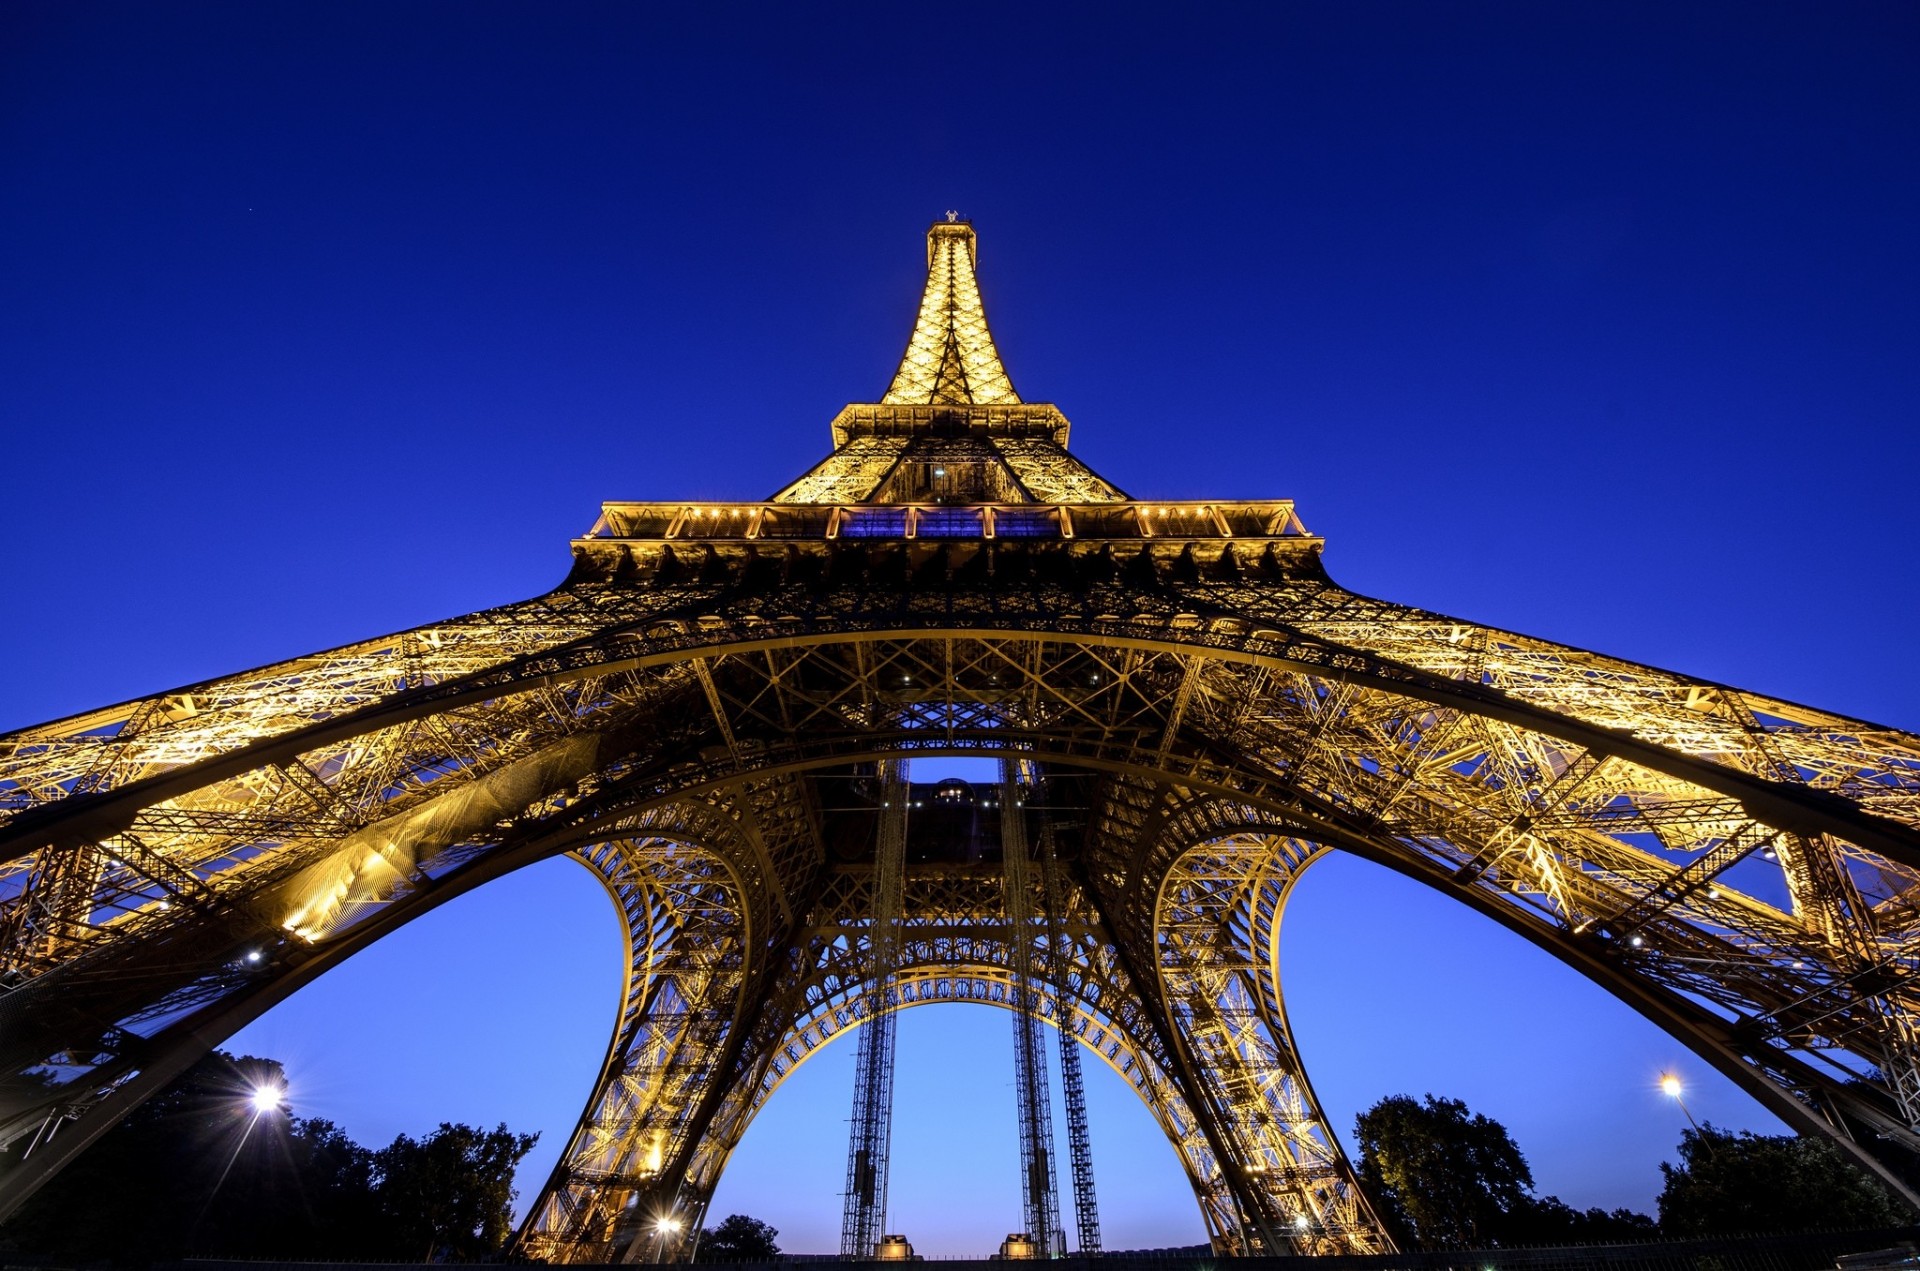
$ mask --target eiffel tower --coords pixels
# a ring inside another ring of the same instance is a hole
[[[925,290],[906,352],[884,396],[834,417],[831,454],[770,498],[752,503],[612,502],[578,541],[564,583],[534,599],[200,683],[0,737],[0,1212],[9,1210],[125,1114],[251,1018],[419,914],[531,862],[566,853],[597,874],[624,914],[629,971],[610,1046],[579,1124],[519,1235],[521,1251],[557,1262],[683,1258],[733,1147],[787,1074],[848,1029],[862,1038],[845,1212],[849,1254],[869,1257],[884,1226],[893,1024],[898,1009],[948,1000],[1002,1004],[1014,1018],[1028,1236],[1044,1251],[1062,1249],[1041,1025],[1062,1038],[1070,1106],[1082,1047],[1120,1073],[1169,1136],[1218,1253],[1376,1251],[1389,1246],[1314,1096],[1287,1024],[1276,950],[1289,888],[1324,853],[1350,851],[1422,881],[1534,942],[1668,1031],[1799,1131],[1824,1135],[1907,1196],[1919,1145],[1920,736],[1345,591],[1290,501],[1136,500],[1072,457],[1061,411],[1019,397],[994,347],[976,282],[976,232],[952,217],[929,230]],[[911,760],[938,755],[998,760],[998,781],[912,782]],[[1069,1126],[1074,1192],[1092,1192],[1083,1114]],[[1497,986],[1498,967],[1459,967],[1462,980]]]

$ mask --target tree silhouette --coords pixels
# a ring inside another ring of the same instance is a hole
[[[373,1157],[379,1206],[398,1248],[431,1262],[442,1253],[467,1259],[500,1249],[511,1232],[512,1177],[518,1162],[535,1145],[537,1135],[514,1135],[503,1123],[488,1133],[460,1124],[443,1123],[431,1134],[418,1141],[403,1134]]]
[[[767,1223],[741,1214],[733,1214],[724,1219],[716,1227],[703,1230],[696,1258],[701,1262],[737,1262],[769,1260],[778,1256],[780,1251],[776,1241],[778,1231]]]
[[[170,1259],[190,1254],[412,1260],[434,1255],[476,1257],[500,1250],[508,1234],[513,1172],[535,1137],[445,1124],[419,1141],[403,1135],[378,1153],[365,1148],[331,1122],[256,1110],[250,1096],[259,1086],[286,1087],[278,1062],[215,1051],[138,1109],[51,1180],[0,1231],[0,1248],[77,1261]]]
[[[1360,1115],[1356,1121],[1360,1180],[1398,1244],[1425,1249],[1464,1248],[1496,1244],[1512,1216],[1525,1207],[1533,1186],[1531,1172],[1521,1152],[1502,1125],[1482,1115],[1470,1113],[1464,1102],[1427,1095],[1424,1104],[1407,1095],[1388,1096]]]
[[[1914,1214],[1878,1181],[1847,1160],[1825,1140],[1793,1136],[1765,1136],[1719,1130],[1710,1125],[1682,1133],[1679,1165],[1661,1163],[1664,1186],[1658,1200],[1662,1229],[1669,1235],[1691,1236],[1899,1226],[1914,1222]]]
[[[1529,1165],[1504,1126],[1483,1115],[1471,1113],[1463,1102],[1427,1095],[1423,1103],[1405,1095],[1385,1097],[1356,1119],[1360,1182],[1392,1237],[1404,1248],[1440,1249],[1647,1239],[1658,1234],[1653,1219],[1630,1210],[1575,1209],[1555,1196],[1535,1197]]]

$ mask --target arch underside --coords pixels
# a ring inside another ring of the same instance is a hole
[[[0,1074],[0,1137],[33,1152],[0,1177],[0,1206],[22,1195],[185,1062],[289,991],[426,908],[532,858],[572,850],[603,874],[632,933],[629,981],[607,1067],[541,1208],[612,1241],[611,1201],[674,1186],[704,1197],[753,1112],[795,1062],[867,1010],[857,973],[805,943],[859,880],[826,856],[819,777],[881,754],[973,753],[1023,756],[1049,771],[1094,774],[1071,866],[1110,966],[1095,1001],[1073,1001],[1073,1028],[1103,1039],[1174,1140],[1223,1246],[1358,1247],[1373,1225],[1318,1114],[1287,1033],[1271,951],[1286,885],[1314,845],[1357,851],[1439,887],[1531,938],[1649,1015],[1801,1128],[1828,1132],[1876,1168],[1920,1145],[1912,968],[1920,907],[1920,741],[1910,735],[1351,595],[1315,575],[1236,560],[1195,574],[1053,576],[1038,566],[978,586],[934,585],[908,555],[895,573],[868,558],[857,603],[814,584],[721,571],[664,585],[579,585],[518,605],[0,738]],[[925,984],[999,985],[996,958],[957,952],[924,964]]]
[[[1253,903],[1263,915],[1256,930],[1224,931],[1202,951],[1189,939],[1167,963],[1155,998],[1174,1014],[1157,1022],[1085,893],[1075,889],[1063,909],[1061,948],[1036,933],[1031,954],[1042,1018],[1089,1048],[1127,1082],[1168,1137],[1194,1192],[1211,1240],[1223,1250],[1243,1250],[1251,1210],[1275,1221],[1290,1243],[1328,1252],[1381,1249],[1379,1234],[1298,1065],[1270,976],[1279,904],[1301,854],[1260,835],[1247,834],[1205,849],[1203,874],[1231,904]],[[659,1145],[685,1117],[673,1090],[655,1084],[650,1105],[630,1097],[629,1064],[614,1064],[597,1097],[527,1224],[522,1251],[552,1261],[598,1261],[651,1251],[652,1219],[668,1212],[700,1215],[752,1118],[793,1071],[826,1044],[871,1018],[877,995],[869,977],[871,876],[864,868],[835,869],[806,928],[790,939],[784,972],[757,1005],[757,1025],[726,1075],[709,1083],[725,1092],[700,1142],[687,1145],[684,1165],[668,1170]],[[892,982],[898,1009],[939,1002],[967,1002],[1012,1008],[1014,977],[998,869],[915,868],[906,881],[900,968]],[[1233,1014],[1247,993],[1242,982],[1261,981],[1259,1019],[1240,1021],[1223,1048],[1204,1028],[1180,1029],[1178,1022]],[[652,1056],[653,1068],[707,1067],[695,1044]],[[1216,956],[1230,945],[1233,970],[1222,984]],[[1167,1047],[1169,1019],[1182,1039],[1185,1059]],[[621,1143],[623,1155],[603,1151],[608,1142]]]

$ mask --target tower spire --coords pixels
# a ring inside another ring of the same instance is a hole
[[[1021,401],[1005,372],[988,326],[975,276],[977,241],[971,225],[950,212],[948,220],[933,224],[928,233],[928,273],[915,328],[883,403],[893,405],[1017,404]]]

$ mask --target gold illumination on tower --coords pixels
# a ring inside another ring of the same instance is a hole
[[[1380,1252],[1388,1244],[1318,1103],[1288,1025],[1277,963],[1285,905],[1302,871],[1334,850],[1364,854],[1491,916],[1615,992],[1803,1132],[1820,1133],[1899,1190],[1920,1128],[1920,736],[1344,590],[1288,499],[1137,502],[1068,452],[1065,416],[1015,394],[985,323],[972,226],[949,220],[928,232],[928,279],[906,354],[882,401],[849,404],[831,421],[832,451],[773,497],[747,503],[610,502],[578,541],[563,585],[530,599],[0,735],[0,1146],[0,1215],[217,1042],[305,982],[459,892],[562,853],[597,875],[626,925],[626,992],[585,1112],[527,1218],[520,1249],[552,1263],[680,1254],[690,1233],[751,1119],[799,1063],[881,1011],[955,999],[1029,1008],[1118,1072],[1168,1134],[1219,1253]],[[1000,837],[1044,847],[1008,873],[914,843],[899,871],[876,871],[876,829],[902,758],[961,754],[1003,760],[1023,795]],[[1501,968],[1461,965],[1462,992],[1502,993]]]
[[[1021,402],[1003,367],[989,329],[976,278],[977,238],[971,224],[957,220],[933,226],[928,235],[928,275],[916,324],[899,367],[882,402],[892,405],[995,405]]]

